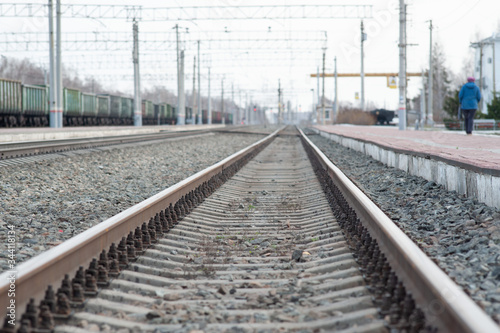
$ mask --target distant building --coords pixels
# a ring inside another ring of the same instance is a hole
[[[326,104],[324,109],[325,119],[325,124],[331,124],[335,123],[335,120],[336,116],[333,112],[333,107],[330,105],[326,106]],[[317,124],[323,124],[323,109],[321,105],[317,105],[316,108],[316,118]]]
[[[487,104],[491,103],[495,91],[498,95],[500,92],[500,31],[490,37],[471,44],[475,49],[474,76],[476,79],[476,84],[480,87],[483,98],[481,102],[481,112],[487,114]]]

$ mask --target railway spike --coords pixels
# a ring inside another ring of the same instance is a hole
[[[96,279],[96,277],[90,274],[87,274],[86,277],[85,292],[88,293],[93,293],[98,291]]]
[[[67,316],[71,313],[70,302],[66,294],[64,293],[58,293],[57,300],[57,307],[56,314],[61,315]]]
[[[130,245],[127,245],[127,258],[134,259],[136,258],[135,247]]]
[[[21,320],[21,325],[17,332],[20,333],[29,333],[33,332],[30,321],[28,320]]]
[[[135,242],[134,241],[135,237],[134,237],[135,235],[133,231],[129,232],[129,233],[127,237],[127,245],[134,246]]]
[[[390,323],[395,325],[396,324],[399,322],[401,315],[401,311],[399,305],[395,303],[392,303],[392,304],[389,311],[390,321]]]
[[[409,319],[412,313],[414,312],[415,308],[415,303],[413,298],[411,294],[408,293],[407,292],[404,300],[403,303],[402,318],[406,321],[404,322],[409,323]]]
[[[402,283],[403,282],[398,282],[394,292],[393,299],[394,303],[400,304],[403,303],[404,300],[406,295],[406,291]]]
[[[72,284],[77,283],[84,287],[85,283],[85,272],[83,266],[80,266],[73,279],[72,280]]]
[[[117,259],[118,259],[118,255],[117,250],[115,243],[112,243],[110,246],[109,250],[107,254],[108,254],[108,260]]]
[[[85,272],[86,275],[89,274],[96,278],[97,278],[98,273],[98,269],[97,260],[94,258],[93,258],[89,265],[89,267]]]
[[[410,326],[409,331],[409,333],[417,333],[422,331],[425,325],[425,315],[420,309],[416,308],[410,316],[409,321]]]
[[[78,283],[73,283],[72,286],[73,293],[72,294],[72,301],[75,302],[79,303],[83,303],[85,299],[84,296],[84,294],[82,286]]]
[[[38,311],[33,298],[31,298],[29,302],[26,306],[26,308],[25,312],[22,316],[22,321],[27,320],[29,320],[31,328],[37,328],[38,318]]]
[[[69,275],[67,274],[66,274],[65,275],[60,288],[57,290],[58,294],[63,293],[66,295],[69,300],[71,300],[72,292],[71,284],[69,279]]]
[[[97,283],[98,285],[102,285],[106,286],[107,285],[109,281],[108,274],[108,270],[102,266],[99,266],[98,272]]]
[[[103,266],[107,271],[109,268],[109,259],[107,254],[104,248],[100,254],[100,256],[98,262],[98,266]]]
[[[41,306],[46,305],[52,313],[55,313],[56,309],[56,300],[54,291],[52,285],[49,285],[46,290],[44,299],[41,302]]]
[[[122,251],[126,251],[127,247],[127,239],[126,237],[122,237],[122,238],[117,248],[117,249],[119,252]]]
[[[160,211],[160,223],[164,233],[168,232],[169,230],[169,226],[168,221],[165,215],[165,211],[161,210],[163,211]]]
[[[146,223],[143,223],[142,228],[142,243],[143,247],[147,248],[150,244],[151,246],[151,239],[149,231],[147,227]]]
[[[178,217],[175,206],[170,203],[169,208],[169,215],[167,215],[167,218],[170,217],[172,221],[172,225],[170,225],[170,227],[174,227],[172,226],[177,223]],[[170,221],[169,222],[170,224]]]
[[[160,215],[157,213],[154,218],[154,225],[156,234],[160,237],[163,235],[163,230],[161,222]]]
[[[129,262],[128,259],[127,250],[123,251],[119,251],[119,266],[121,270],[122,270],[127,267]]]
[[[54,319],[52,314],[48,306],[43,304],[40,308],[39,321],[39,328],[43,330],[52,330],[54,327]]]
[[[120,272],[120,268],[119,263],[117,259],[112,259],[110,263],[109,271],[109,275],[114,276],[118,276],[118,275]]]

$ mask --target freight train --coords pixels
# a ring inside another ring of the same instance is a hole
[[[83,92],[77,89],[63,88],[63,126],[87,126],[110,125],[133,125],[134,105],[132,98],[106,94],[96,94]],[[0,79],[0,127],[37,127],[49,125],[49,87],[40,85],[31,85],[23,84],[19,81],[4,79]],[[169,103],[160,103],[156,104],[148,100],[142,100],[142,125],[175,125],[177,120],[177,109]],[[213,124],[222,123],[222,115],[220,111],[211,111]],[[186,123],[192,122],[193,111],[191,107],[186,107],[185,113],[186,117]],[[232,124],[232,114],[224,113],[225,123]],[[205,125],[208,121],[207,110],[202,111],[202,120]]]

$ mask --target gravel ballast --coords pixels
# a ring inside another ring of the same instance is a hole
[[[416,176],[412,176],[398,169],[392,168],[358,152],[349,149],[317,135],[311,135],[310,139],[420,247],[482,307],[498,322],[500,321],[500,211],[470,198],[448,191],[439,185]]]
[[[9,270],[7,244],[7,225],[13,225],[17,242],[16,263],[18,264],[70,238],[165,189],[259,140],[263,135],[216,134],[199,137],[138,146],[133,148],[111,149],[68,157],[36,162],[10,167],[0,168],[0,188],[2,195],[0,199],[0,241],[2,245],[0,253],[0,271]]]

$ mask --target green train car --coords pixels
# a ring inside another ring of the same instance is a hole
[[[49,105],[48,94],[48,87],[44,86],[26,85],[22,85],[22,111],[24,123],[28,126],[38,127],[41,126],[47,126],[48,124]]]
[[[142,124],[145,125],[153,125],[157,124],[157,122],[155,118],[154,105],[152,101],[146,100],[142,100]]]
[[[95,94],[87,93],[81,93],[82,123],[85,125],[97,125],[97,97]]]
[[[63,126],[129,125],[134,125],[134,98],[105,94],[95,94],[65,87],[62,92],[63,112]],[[30,85],[24,84],[20,81],[0,78],[0,127],[39,126],[48,126],[50,115],[50,88],[42,85]],[[141,107],[143,125],[175,125],[177,121],[177,111],[174,105],[162,102],[155,104],[149,100],[142,100]],[[190,106],[185,108],[187,124],[191,122],[193,110]],[[206,112],[202,116],[206,118]]]
[[[22,118],[22,85],[20,81],[1,79],[0,82],[0,124],[5,126],[10,127],[9,125],[18,126],[23,125],[21,124]]]

